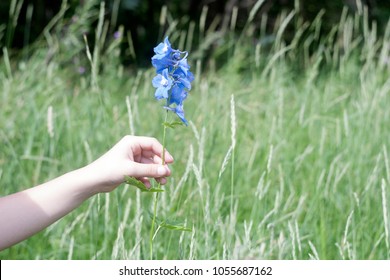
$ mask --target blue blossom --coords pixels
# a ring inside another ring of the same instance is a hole
[[[166,105],[164,108],[173,112],[187,125],[188,123],[184,116],[183,102],[187,98],[189,89],[191,91],[191,83],[194,79],[194,77],[190,70],[187,60],[188,53],[173,49],[167,37],[166,37],[163,42],[157,45],[154,49],[155,54],[152,58],[152,65],[155,67],[157,76],[153,77],[152,84],[156,88],[155,97],[157,100],[166,99]]]
[[[185,118],[184,114],[183,105],[179,105],[177,106],[172,108],[172,107],[165,106],[164,108],[168,110],[173,111],[181,120],[185,125],[188,125],[188,121]]]
[[[183,59],[179,61],[178,66],[178,67],[175,72],[180,73],[181,73],[186,77],[190,74],[192,75],[190,71],[189,72],[190,67],[189,66],[186,58],[183,58]]]
[[[171,89],[172,85],[172,79],[169,75],[167,69],[163,69],[162,74],[159,74],[153,78],[152,82],[153,86],[157,89],[155,93],[155,98],[159,100],[160,99],[164,99],[162,98],[168,99],[169,97],[168,91]]]
[[[155,55],[151,58],[160,59],[167,56],[173,51],[171,47],[171,45],[168,39],[168,37],[167,37],[163,40],[165,41],[161,43],[156,47],[154,49]]]
[[[156,55],[152,57],[152,64],[156,69],[156,73],[161,74],[164,69],[166,69],[170,70],[171,66],[174,62],[171,60],[169,56],[156,57]]]
[[[181,105],[186,98],[188,94],[184,87],[183,89],[183,87],[182,84],[177,83],[172,87],[170,99],[168,101],[168,105],[176,104],[177,105]]]

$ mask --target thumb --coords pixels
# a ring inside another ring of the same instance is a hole
[[[131,176],[138,177],[151,177],[156,178],[169,176],[170,175],[170,171],[167,165],[155,164],[147,164],[135,163],[130,171]]]

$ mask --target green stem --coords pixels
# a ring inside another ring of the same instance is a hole
[[[153,260],[153,242],[155,235],[154,230],[156,221],[157,211],[157,204],[159,196],[159,192],[157,192],[154,198],[153,215],[150,233],[149,243],[150,245],[150,259]],[[165,146],[166,130],[166,126],[164,123],[163,128],[163,135],[162,144],[163,148],[162,157],[162,165],[165,165]],[[164,122],[168,121],[167,120],[168,114],[168,109],[166,112],[165,120]],[[161,188],[161,183],[158,183],[158,188]]]
[[[149,241],[150,245],[150,259],[153,260],[153,246],[154,232],[155,222],[156,220],[157,204],[159,194],[158,191],[155,195],[154,199],[154,203],[152,223],[150,233],[150,237]]]
[[[235,148],[233,145],[232,153],[231,162],[232,160],[231,167],[231,176],[230,180],[231,185],[230,198],[230,215],[232,216],[234,205],[234,182],[235,162]]]

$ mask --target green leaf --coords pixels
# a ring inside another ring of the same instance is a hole
[[[145,184],[144,184],[140,181],[133,177],[127,176],[125,176],[125,183],[136,187],[139,189],[143,192],[163,192],[164,190],[160,188],[156,188],[152,187],[151,188],[147,188]]]
[[[179,121],[173,121],[171,122],[165,122],[164,121],[163,126],[167,128],[171,128],[173,129],[177,127],[178,126],[182,126],[184,125],[183,122]]]
[[[167,221],[163,221],[163,222],[159,224],[160,227],[165,228],[172,230],[179,231],[183,231],[192,232],[192,229],[187,227],[185,227],[184,223],[178,222]]]
[[[171,230],[181,231],[185,231],[192,232],[192,229],[188,227],[185,227],[185,226],[184,222],[176,221],[178,220],[165,219],[163,220],[158,217],[155,217],[156,222],[160,228],[165,228]],[[152,219],[152,213],[148,213],[150,214],[150,218]]]

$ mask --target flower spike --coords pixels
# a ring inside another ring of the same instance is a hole
[[[164,108],[175,113],[185,125],[189,125],[184,116],[183,102],[187,98],[188,92],[191,88],[191,84],[194,79],[194,77],[190,70],[190,67],[187,62],[188,52],[177,50],[172,48],[167,36],[163,42],[159,43],[154,49],[155,54],[152,58],[152,65],[155,67],[157,75],[153,78],[152,83],[156,89],[155,96],[156,100],[166,99],[166,105]]]

